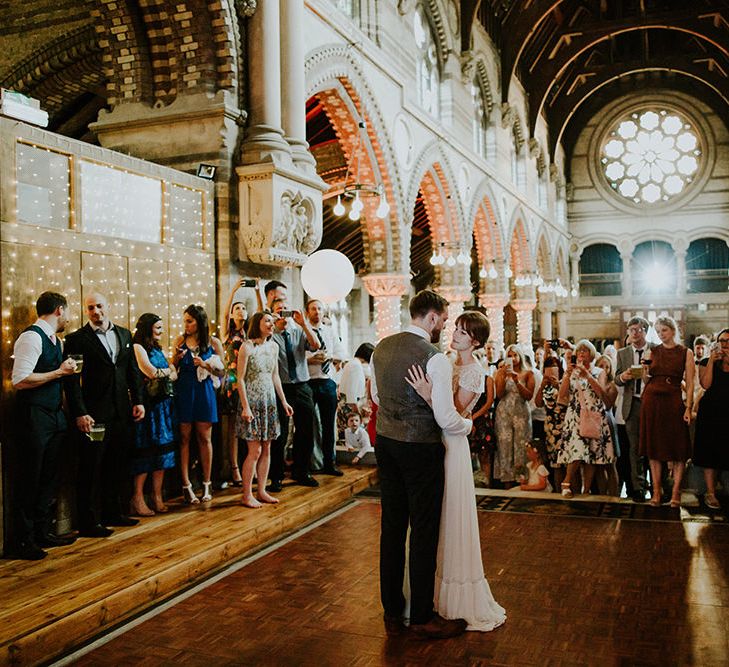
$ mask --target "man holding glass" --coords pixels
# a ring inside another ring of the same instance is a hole
[[[71,544],[76,538],[56,535],[53,528],[51,513],[58,487],[60,451],[67,426],[62,404],[62,377],[75,373],[76,363],[70,359],[62,360],[62,344],[57,334],[63,331],[67,320],[67,301],[63,295],[52,292],[43,292],[36,301],[37,321],[21,333],[15,343],[12,376],[12,383],[17,391],[18,414],[22,436],[22,446],[19,451],[19,475],[16,481],[18,494],[18,512],[17,557],[29,560],[40,560],[48,554],[42,548]]]
[[[144,416],[142,377],[132,349],[131,332],[125,328],[114,324],[109,320],[107,298],[100,293],[92,292],[85,298],[84,307],[88,320],[87,324],[66,337],[66,354],[71,357],[75,354],[83,355],[82,371],[67,378],[67,392],[70,410],[80,435],[77,499],[80,535],[88,537],[106,537],[114,533],[108,526],[134,526],[138,521],[127,516],[123,502],[130,500],[124,491],[130,480],[128,462],[131,438],[131,421],[142,421]]]

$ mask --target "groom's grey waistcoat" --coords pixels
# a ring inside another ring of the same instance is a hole
[[[428,405],[405,380],[408,370],[413,364],[417,364],[425,371],[427,363],[432,356],[439,352],[437,348],[423,338],[413,333],[403,332],[385,338],[376,346],[373,356],[373,361],[379,404],[376,420],[376,429],[377,433],[388,438],[405,442],[441,442],[441,430],[435,421],[432,409]]]

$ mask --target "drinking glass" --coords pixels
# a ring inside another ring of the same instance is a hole
[[[68,357],[76,362],[75,373],[81,373],[83,365],[83,354],[72,354]]]
[[[99,442],[103,441],[105,433],[105,425],[101,423],[96,423],[91,426],[91,430],[87,435],[92,441]]]

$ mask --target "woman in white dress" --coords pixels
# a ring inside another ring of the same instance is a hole
[[[506,621],[505,611],[494,599],[483,570],[473,475],[469,445],[467,437],[444,434],[445,456],[445,482],[437,558],[435,594],[435,609],[442,617],[450,619],[462,618],[468,621],[467,631],[491,631]],[[483,346],[489,335],[489,323],[481,313],[468,310],[456,319],[451,345],[456,354],[453,370],[454,405],[461,414],[468,415],[484,390],[486,373],[472,353]],[[407,380],[426,401],[430,401],[432,385],[420,367],[413,367]]]

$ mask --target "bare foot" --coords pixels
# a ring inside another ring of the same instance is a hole
[[[167,513],[169,510],[161,498],[159,499],[155,499],[153,503],[153,508],[155,512],[160,513]]]
[[[278,504],[279,500],[271,495],[264,491],[262,491],[257,494],[257,497],[261,502],[271,504]]]
[[[143,500],[139,502],[132,501],[130,504],[130,515],[142,517],[147,517],[154,516],[155,512],[150,509]]]
[[[253,509],[257,509],[261,507],[261,503],[251,496],[250,498],[243,498],[242,503],[243,506]]]

